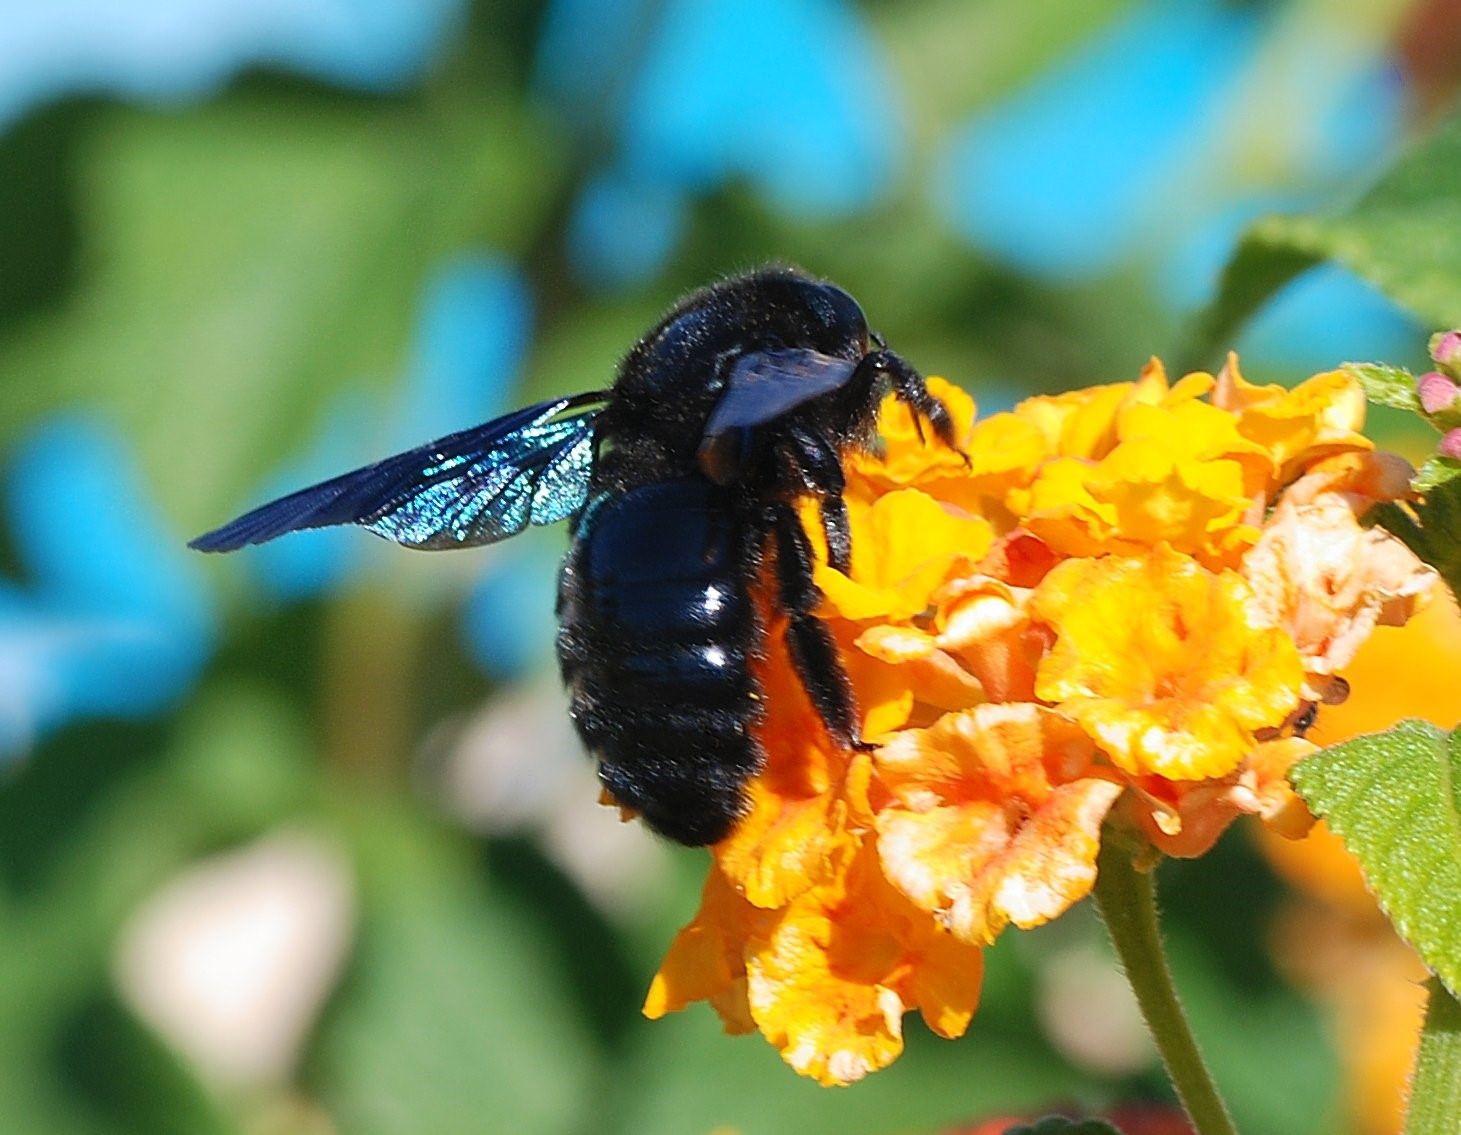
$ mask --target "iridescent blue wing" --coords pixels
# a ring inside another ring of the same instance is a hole
[[[530,524],[550,524],[574,514],[584,504],[594,459],[593,424],[605,393],[598,392],[543,402],[304,489],[264,505],[192,541],[189,546],[204,552],[224,552],[267,541],[291,531],[353,523],[408,547],[434,550],[492,543],[517,533]]]
[[[808,349],[797,348],[751,352],[737,359],[728,376],[725,390],[707,422],[704,437],[707,441],[736,430],[749,429],[778,419],[799,405],[845,385],[852,378],[859,362],[830,356]]]

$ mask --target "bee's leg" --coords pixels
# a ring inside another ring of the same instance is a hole
[[[850,572],[851,538],[850,525],[844,500],[845,480],[839,453],[823,439],[810,431],[796,426],[787,432],[794,454],[794,459],[801,473],[804,487],[818,495],[823,530],[826,541],[829,566],[844,573]]]
[[[868,357],[878,369],[883,371],[889,376],[894,394],[931,425],[936,436],[951,449],[958,449],[953,422],[945,405],[928,391],[924,378],[908,363],[892,351],[880,351]]]
[[[792,665],[834,742],[855,749],[873,748],[861,739],[852,686],[842,666],[832,634],[813,613],[822,596],[812,577],[814,565],[813,549],[795,510],[787,504],[773,505],[767,519],[775,546],[775,566],[779,605],[789,617],[785,637]]]

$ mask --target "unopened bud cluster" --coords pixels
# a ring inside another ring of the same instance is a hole
[[[1441,456],[1461,461],[1461,331],[1452,330],[1434,335],[1429,346],[1431,356],[1437,368],[1419,376],[1417,380],[1417,392],[1424,414],[1444,433],[1438,449]]]

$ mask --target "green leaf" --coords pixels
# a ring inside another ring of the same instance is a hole
[[[1004,1135],[1122,1135],[1117,1129],[1105,1121],[1093,1119],[1075,1120],[1057,1116],[1051,1116],[1040,1120],[1033,1124],[1007,1128]]]
[[[1385,503],[1370,510],[1365,517],[1367,523],[1379,524],[1402,540],[1420,558],[1439,572],[1454,595],[1461,595],[1461,479],[1451,474],[1427,491],[1422,501],[1412,505]],[[1433,479],[1448,471],[1427,467],[1422,472]]]
[[[1398,930],[1453,993],[1461,986],[1461,803],[1456,795],[1461,784],[1461,729],[1451,735],[1429,723],[1411,719],[1382,734],[1360,737],[1325,750],[1299,764],[1292,775],[1296,787],[1315,813],[1325,818],[1361,864],[1368,884]]]
[[[1259,221],[1244,235],[1222,278],[1217,295],[1192,334],[1188,357],[1199,362],[1210,360],[1229,344],[1239,328],[1272,294],[1305,270],[1328,259],[1342,264],[1418,315],[1424,322],[1437,327],[1461,326],[1461,113],[1447,119],[1399,161],[1348,209],[1330,216],[1272,216]]]
[[[1298,276],[1321,261],[1322,257],[1309,250],[1289,247],[1281,238],[1283,218],[1271,218],[1257,224],[1245,234],[1222,273],[1217,295],[1196,321],[1185,348],[1178,355],[1177,373],[1201,368],[1228,349],[1242,326],[1279,290]]]
[[[1412,487],[1419,492],[1428,493],[1446,484],[1461,475],[1461,461],[1441,456],[1432,456],[1420,469],[1412,482]]]
[[[1455,1130],[1456,1117],[1461,1115],[1461,1006],[1438,980],[1428,982],[1428,1009],[1417,1056],[1406,1120],[1405,1135],[1451,1135]]]
[[[1407,368],[1375,363],[1345,363],[1341,368],[1361,384],[1368,401],[1398,409],[1420,413],[1422,408],[1418,397],[1415,376]]]
[[[1455,1129],[1455,1117],[1461,1114],[1461,1007],[1440,981],[1433,979],[1427,983],[1428,1005],[1416,1060],[1406,1118],[1405,1135],[1450,1135]]]

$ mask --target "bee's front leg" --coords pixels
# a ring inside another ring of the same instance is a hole
[[[850,524],[844,500],[845,482],[840,455],[836,447],[813,431],[800,427],[793,427],[788,431],[789,455],[797,470],[802,488],[818,497],[821,522],[827,546],[827,558],[830,566],[844,573],[850,572],[851,540]]]

